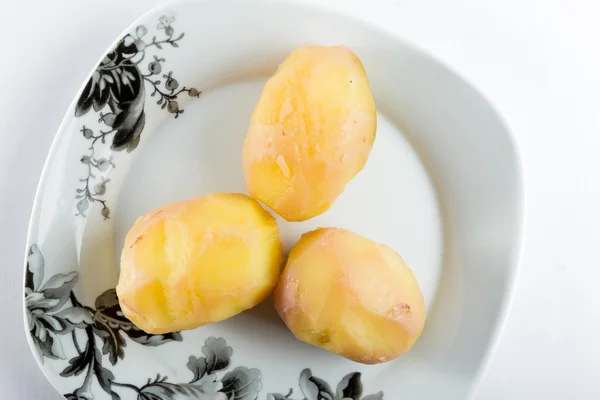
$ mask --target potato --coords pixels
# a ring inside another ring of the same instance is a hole
[[[147,332],[156,334],[196,328],[202,325],[226,319],[258,304],[272,292],[279,278],[282,262],[282,247],[275,219],[255,200],[241,194],[216,193],[184,201],[168,204],[152,211],[138,219],[127,235],[121,257],[120,278],[116,289],[123,314],[137,326]]]
[[[344,190],[346,186],[365,165],[376,136],[376,108],[365,70],[357,56],[346,47],[328,47],[311,45],[299,48],[290,55],[267,82],[255,107],[243,147],[243,166],[245,179],[249,193],[255,198],[263,202],[288,221],[303,221],[326,212]]]
[[[373,364],[389,361],[408,351],[418,339],[424,327],[426,312],[423,296],[415,278],[401,256],[385,245],[376,243],[357,234],[339,228],[321,228],[303,235],[292,250],[274,294],[276,310],[291,331],[298,339],[360,363]]]

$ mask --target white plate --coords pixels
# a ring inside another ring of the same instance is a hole
[[[25,297],[25,329],[36,360],[52,385],[69,399],[237,399],[375,400],[380,399],[464,399],[473,387],[506,310],[522,235],[522,188],[520,162],[510,132],[488,102],[463,80],[424,53],[367,25],[307,5],[258,1],[178,1],[150,12],[135,22],[105,55],[69,109],[50,152],[37,193],[28,239]],[[340,226],[389,245],[402,254],[420,282],[429,313],[424,334],[412,351],[392,362],[373,366],[360,365],[297,341],[277,317],[270,300],[227,321],[186,332],[164,335],[147,335],[122,317],[114,290],[118,274],[118,257],[125,234],[138,216],[163,203],[217,191],[245,192],[241,164],[241,147],[251,112],[265,80],[294,48],[307,43],[347,45],[359,55],[367,70],[379,110],[377,138],[368,164],[326,214],[303,223],[279,223],[288,250],[301,233],[319,226]]]

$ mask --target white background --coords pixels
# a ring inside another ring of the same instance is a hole
[[[596,0],[399,0],[383,1],[321,0],[326,6],[376,23],[425,49],[447,62],[483,91],[507,118],[518,137],[524,158],[528,204],[526,242],[510,316],[477,394],[476,399],[503,400],[538,399],[543,400],[600,399],[600,3]],[[27,227],[35,190],[49,146],[69,104],[103,52],[130,22],[162,0],[0,0],[0,301],[3,306],[0,322],[0,397],[4,399],[60,400],[37,368],[25,340],[22,315],[22,272]]]

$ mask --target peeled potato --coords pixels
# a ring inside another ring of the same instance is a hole
[[[116,289],[123,314],[137,326],[147,332],[155,334],[191,329],[206,324],[226,319],[258,304],[270,294],[278,281],[282,262],[282,247],[275,219],[252,198],[240,194],[216,193],[163,206],[138,219],[127,235],[121,257],[121,268],[119,281]]]
[[[343,46],[329,47],[311,45],[302,47],[293,52],[279,67],[275,74],[268,80],[255,107],[243,148],[243,164],[245,180],[250,194],[263,202],[288,221],[303,221],[321,214],[328,210],[347,185],[365,165],[373,144],[376,132],[376,108],[365,70],[360,60],[351,50]]]
[[[355,233],[335,228],[322,228],[304,234],[292,250],[274,294],[276,310],[291,331],[298,339],[360,363],[373,364],[389,361],[408,351],[416,342],[424,327],[426,312],[423,296],[415,278],[401,256],[388,247],[374,242]]]

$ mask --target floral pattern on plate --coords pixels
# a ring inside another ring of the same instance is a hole
[[[304,369],[300,375],[299,384],[300,390],[304,397],[298,400],[383,400],[383,392],[380,392],[362,397],[363,389],[361,379],[361,374],[358,372],[351,373],[343,377],[337,386],[336,391],[333,391],[328,383],[317,377],[313,376],[310,369]],[[297,400],[293,396],[293,390],[291,389],[286,395],[274,393],[269,393],[266,400]]]
[[[110,218],[110,209],[105,199],[106,186],[111,181],[106,178],[106,172],[115,166],[112,158],[97,158],[96,154],[99,146],[110,144],[110,150],[131,152],[138,146],[146,120],[145,107],[147,87],[151,97],[157,98],[156,104],[177,118],[184,112],[177,99],[184,93],[192,97],[199,97],[201,91],[192,87],[181,86],[172,71],[164,72],[166,59],[150,53],[160,53],[164,46],[179,47],[179,42],[185,37],[184,33],[177,35],[173,26],[174,17],[162,16],[156,28],[157,34],[148,40],[149,30],[143,25],[139,25],[132,34],[128,34],[120,40],[114,49],[107,54],[97,67],[88,81],[78,99],[74,110],[75,117],[82,117],[92,110],[98,114],[98,126],[82,126],[81,133],[89,143],[88,152],[79,159],[87,168],[86,176],[80,179],[80,184],[76,191],[76,216],[85,216],[92,203],[99,203],[102,207],[100,212],[104,219]]]

